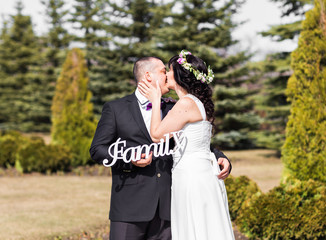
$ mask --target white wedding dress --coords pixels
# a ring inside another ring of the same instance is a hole
[[[217,164],[214,154],[210,152],[210,143],[212,127],[210,122],[206,121],[206,115],[204,107],[201,101],[190,93],[185,96],[193,99],[197,105],[201,113],[204,120],[193,123],[186,124],[182,130],[184,135],[182,142],[182,147],[177,150],[173,155],[174,165],[172,171],[172,193],[171,218],[172,240],[230,240],[234,239],[231,220],[230,219],[226,193],[225,186],[223,180],[219,180],[216,175],[220,171]]]

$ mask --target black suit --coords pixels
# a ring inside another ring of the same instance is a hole
[[[156,159],[153,155],[153,160],[151,164],[143,168],[134,166],[132,163],[125,163],[121,161],[112,166],[112,183],[111,198],[110,217],[111,221],[122,221],[131,222],[150,221],[154,216],[158,206],[160,218],[164,220],[170,220],[171,182],[171,174],[172,160],[171,156],[157,157]],[[100,163],[105,159],[112,161],[108,153],[108,146],[114,142],[119,138],[126,140],[127,148],[146,144],[150,145],[152,141],[146,127],[140,111],[137,99],[135,93],[125,97],[105,104],[103,108],[102,115],[97,127],[90,151],[92,159]],[[174,103],[168,102],[162,108],[163,118],[172,107]],[[217,157],[225,157],[222,153],[217,151]]]

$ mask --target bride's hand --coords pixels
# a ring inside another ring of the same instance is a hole
[[[157,79],[156,83],[156,87],[155,87],[149,83],[145,81],[141,81],[138,85],[139,90],[149,101],[153,103],[156,101],[161,101],[161,90]]]

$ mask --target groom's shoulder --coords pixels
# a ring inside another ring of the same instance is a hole
[[[108,106],[113,107],[118,107],[122,105],[126,104],[126,103],[131,101],[134,94],[129,94],[131,95],[124,96],[124,97],[109,101],[104,104],[103,108],[110,107]]]

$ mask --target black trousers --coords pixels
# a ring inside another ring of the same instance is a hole
[[[160,219],[158,209],[157,209],[154,217],[151,221],[147,222],[117,222],[111,221],[110,230],[110,240],[172,240],[171,231],[171,226],[170,221],[165,221]]]

